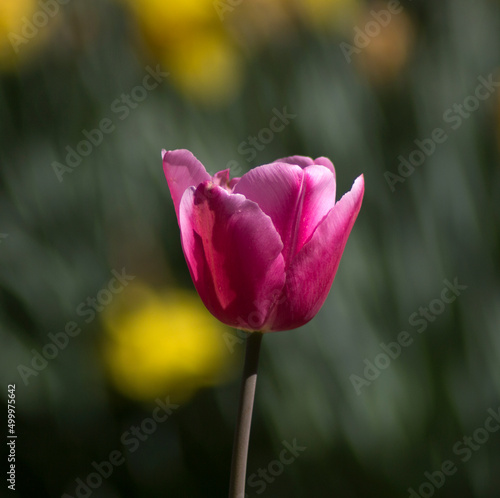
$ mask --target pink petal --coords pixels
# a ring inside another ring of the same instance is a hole
[[[319,225],[311,238],[293,260],[287,270],[287,275],[283,294],[276,309],[273,313],[273,322],[270,327],[273,331],[297,328],[312,319],[324,303],[332,284],[346,243],[361,206],[364,190],[364,179],[362,175],[356,179],[350,192],[346,193],[332,209]]]
[[[183,195],[187,188],[191,186],[196,187],[201,183],[211,178],[203,165],[190,151],[183,149],[168,151],[162,150],[163,168],[173,201],[177,217],[179,220],[179,206]]]
[[[237,184],[240,180],[241,178],[239,177],[235,177],[230,180],[228,186],[231,191],[232,191]]]
[[[255,168],[243,175],[234,189],[234,193],[242,194],[247,198],[257,203],[264,213],[270,217],[284,245],[284,254],[285,262],[288,261],[295,231],[297,214],[300,210],[301,206],[302,187],[304,178],[304,172],[299,166],[276,162]]]
[[[225,169],[216,173],[212,178],[212,180],[216,185],[220,186],[224,187],[223,188],[227,186],[230,180],[230,171],[229,169]]]
[[[333,164],[328,158],[324,157],[319,157],[314,160],[314,164],[324,166],[331,170],[334,176],[335,179],[336,177],[336,172]]]
[[[335,178],[335,169],[333,164],[328,158],[324,157],[319,157],[313,160],[309,157],[296,155],[297,156],[291,156],[279,159],[275,162],[297,165],[303,168],[314,164],[324,166],[331,170]]]
[[[293,156],[290,156],[276,160],[275,162],[283,163],[301,166],[299,167],[304,168],[311,165],[315,163],[310,157],[304,156],[297,155]]]
[[[335,205],[336,183],[331,171],[323,166],[317,165],[305,167],[304,171],[305,175],[304,180],[302,209],[300,217],[297,221],[298,225],[298,232],[294,251],[293,255],[299,252],[308,241],[316,229],[319,224]]]
[[[252,170],[243,176],[233,191],[241,194],[257,203],[266,214],[270,216],[284,244],[284,256],[286,265],[310,238],[317,226],[333,207],[335,203],[335,192],[336,184],[331,170],[319,165],[310,165],[301,170],[298,166],[275,162]]]
[[[249,330],[260,330],[267,319],[271,307],[270,296],[279,293],[283,287],[285,279],[284,262],[281,253],[283,245],[269,217],[262,212],[258,205],[241,195],[230,194],[211,182],[205,182],[196,189],[191,188],[186,191],[182,198],[179,217],[183,249],[194,284],[204,303],[211,313],[221,321],[231,326]]]

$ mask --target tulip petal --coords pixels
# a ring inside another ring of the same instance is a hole
[[[284,163],[293,165],[297,165],[302,168],[312,165],[315,163],[310,157],[304,156],[296,155],[294,156],[290,156],[276,160],[276,161],[273,162]]]
[[[242,178],[238,177],[235,177],[230,180],[228,186],[231,191],[232,191],[240,180]]]
[[[335,179],[336,177],[336,173],[335,168],[333,164],[328,158],[324,157],[319,157],[314,160],[314,164],[319,165],[326,167],[331,170],[334,176]]]
[[[231,194],[210,182],[203,182],[197,189],[189,188],[182,197],[179,217],[183,249],[194,284],[204,303],[211,313],[227,325],[248,330],[260,330],[268,317],[271,306],[270,296],[280,293],[285,281],[284,263],[282,254],[283,244],[270,218],[264,214],[258,205],[241,195]]]
[[[274,161],[288,164],[297,165],[303,168],[314,164],[324,166],[331,170],[335,178],[336,172],[333,164],[327,157],[319,157],[313,160],[309,157],[305,156],[296,155],[279,159]]]
[[[273,313],[273,322],[270,327],[273,331],[297,328],[312,319],[324,303],[333,282],[347,240],[360,209],[364,192],[364,179],[362,175],[356,179],[350,192],[346,193],[317,227],[311,238],[293,260],[287,270],[287,275],[282,297]]]
[[[300,166],[276,162],[255,168],[243,175],[232,192],[242,194],[248,199],[257,203],[264,213],[270,217],[285,247],[284,262],[288,261],[297,219],[296,215],[300,207],[304,174]]]
[[[236,186],[233,192],[243,194],[247,198],[257,203],[266,214],[270,216],[285,246],[284,255],[286,265],[301,250],[321,221],[335,205],[335,193],[336,183],[331,171],[324,166],[311,164],[302,169],[296,165],[275,162],[268,165],[255,168],[244,175]]]
[[[164,173],[168,184],[178,220],[179,220],[179,206],[183,195],[187,188],[191,186],[195,187],[205,181],[210,180],[211,176],[207,172],[203,165],[190,151],[183,149],[168,151],[163,150],[162,154]]]
[[[319,224],[335,205],[336,185],[335,179],[330,170],[320,165],[314,165],[304,168],[305,175],[304,180],[302,209],[300,215],[297,220],[297,234],[295,247],[293,251],[293,256],[299,252],[307,241],[309,240]]]

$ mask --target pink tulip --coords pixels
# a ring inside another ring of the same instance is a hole
[[[332,284],[346,243],[361,206],[364,190],[363,174],[356,179],[351,190],[335,203],[335,170],[330,160],[324,157],[313,160],[309,157],[292,156],[253,169],[239,178],[229,179],[229,170],[220,171],[212,177],[189,150],[162,151],[164,170],[180,227],[182,247],[195,287],[208,310],[223,323],[243,330],[269,332],[297,328],[312,319],[323,305]]]

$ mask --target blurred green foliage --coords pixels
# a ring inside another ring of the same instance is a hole
[[[250,168],[292,154],[330,157],[336,165],[339,196],[349,189],[356,175],[365,173],[366,196],[327,302],[316,318],[301,330],[267,335],[264,339],[248,467],[249,476],[278,459],[285,441],[307,447],[290,465],[272,467],[262,497],[404,497],[412,487],[420,496],[494,498],[500,493],[500,432],[484,431],[489,410],[500,411],[500,165],[500,93],[494,83],[483,100],[474,97],[482,78],[500,81],[500,2],[492,0],[407,1],[384,27],[372,15],[388,8],[388,3],[269,1],[235,5],[222,22],[210,1],[211,22],[181,23],[194,50],[207,50],[206,39],[195,30],[220,31],[239,63],[224,65],[232,91],[211,93],[198,91],[215,66],[183,68],[185,41],[166,33],[161,57],[137,11],[156,8],[153,1],[128,10],[126,2],[72,0],[19,48],[15,65],[5,63],[0,79],[0,321],[2,397],[7,400],[7,384],[16,383],[16,484],[19,497],[76,496],[77,479],[85,480],[116,449],[126,457],[91,495],[96,498],[173,496],[214,497],[226,496],[239,382],[204,389],[182,404],[131,452],[122,435],[153,415],[155,401],[139,403],[120,394],[111,383],[102,360],[103,325],[99,318],[86,324],[76,308],[106,285],[113,269],[125,269],[154,288],[193,288],[180,247],[178,227],[161,165],[160,149],[190,148],[212,174],[229,166],[239,176]],[[23,381],[18,365],[31,365],[34,354],[50,342],[48,334],[62,333],[72,320],[83,328],[47,365]],[[364,371],[369,363],[384,365],[382,346],[395,341],[406,330],[414,341],[377,373]],[[295,117],[270,140],[259,132],[283,109]],[[451,304],[441,301],[444,279],[467,287]],[[88,134],[96,143],[86,157],[70,159],[76,166],[67,165],[69,149],[84,151]],[[402,160],[418,159],[418,139],[428,150],[420,166],[401,168]],[[154,81],[143,79],[161,63],[162,75],[154,89],[140,90]],[[304,12],[316,5],[342,7],[306,18]],[[440,481],[437,472],[450,459],[457,471]],[[447,135],[443,143],[430,142],[438,127]],[[243,347],[236,334],[230,350],[241,356]],[[2,11],[7,40],[13,25]],[[400,176],[392,192],[387,172]],[[252,28],[264,19],[270,20],[265,31]],[[248,488],[249,496],[259,496],[261,485]],[[377,31],[364,42],[358,32]],[[29,19],[42,8],[37,4],[27,14]],[[356,389],[353,375],[366,380]],[[344,43],[356,48],[347,57]],[[251,146],[251,136],[266,138]],[[469,453],[463,437],[472,437]]]

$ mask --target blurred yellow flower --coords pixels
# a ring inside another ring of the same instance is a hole
[[[14,66],[17,59],[16,52],[16,37],[21,36],[21,31],[23,27],[23,17],[29,16],[33,14],[36,8],[36,0],[2,0],[0,3],[0,64],[2,68]]]
[[[176,289],[160,294],[141,284],[134,284],[103,312],[103,322],[106,333],[103,350],[105,363],[115,387],[125,395],[134,399],[147,400],[167,394],[177,401],[185,400],[201,387],[213,385],[228,379],[233,373],[233,360],[223,338],[225,328],[207,312],[196,293]]]
[[[232,99],[236,94],[241,84],[243,70],[238,50],[219,17],[213,0],[186,0],[181,2],[164,0],[125,0],[138,20],[145,40],[154,54],[170,73],[172,82],[189,97],[207,104],[218,104]]]
[[[351,26],[361,0],[187,0],[180,2],[170,0],[120,0],[128,5],[138,21],[144,40],[154,56],[170,73],[170,79],[186,96],[205,104],[218,105],[228,103],[236,97],[243,83],[245,67],[244,58],[255,49],[272,43],[281,44],[293,38],[300,24],[312,29]]]
[[[53,24],[53,19],[60,10],[60,6],[56,1],[52,2],[40,3],[35,0],[0,0],[0,69],[14,69],[19,64],[35,53],[47,40]]]
[[[194,33],[183,41],[173,52],[165,56],[164,65],[169,68],[171,80],[180,88],[182,92],[198,101],[217,105],[233,99],[237,94],[242,83],[243,69],[242,62],[236,48],[226,41],[226,36],[214,30],[207,30],[199,33]]]

